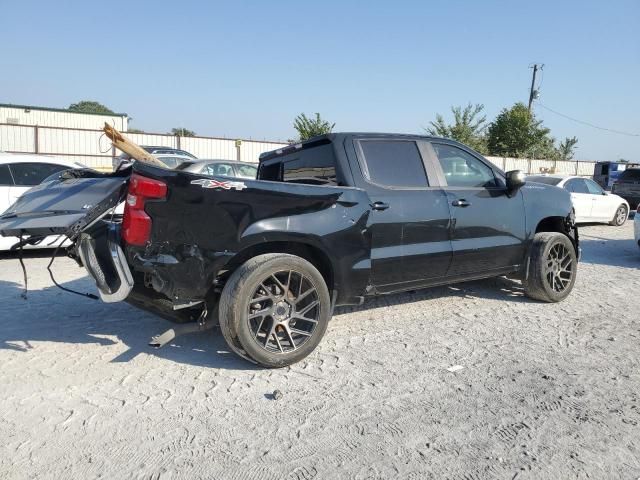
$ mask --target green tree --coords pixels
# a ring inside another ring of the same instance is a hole
[[[447,124],[441,114],[437,114],[435,121],[430,122],[430,126],[424,130],[430,135],[439,136],[455,140],[467,145],[481,153],[487,154],[486,137],[486,116],[482,114],[485,105],[479,104],[473,105],[470,103],[465,107],[458,106],[450,108],[454,118],[453,124]]]
[[[557,150],[558,152],[558,160],[572,160],[574,156],[575,152],[575,147],[578,142],[578,140],[575,136],[570,138],[566,137],[564,141],[560,143]]]
[[[128,128],[127,133],[132,133],[141,134],[146,133],[143,130],[135,128]]]
[[[197,134],[193,131],[189,130],[185,128],[179,127],[181,128],[172,128],[170,134],[176,136],[189,137],[193,137]]]
[[[550,130],[542,125],[542,121],[538,120],[531,114],[523,103],[517,103],[509,109],[503,109],[493,122],[489,125],[487,133],[487,147],[490,155],[516,157],[554,158],[557,154],[554,144],[555,140],[550,135]]]
[[[68,108],[69,111],[81,113],[96,114],[115,114],[112,110],[98,102],[94,101],[83,100],[77,103],[71,104]]]
[[[330,124],[329,122],[322,119],[319,113],[315,113],[315,118],[308,118],[303,112],[294,119],[294,128],[298,133],[299,137],[299,141],[303,141],[319,135],[331,133],[336,123]]]

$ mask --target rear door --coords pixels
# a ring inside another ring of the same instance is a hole
[[[585,222],[590,221],[592,217],[593,201],[593,196],[589,190],[583,178],[571,178],[564,185],[565,189],[570,192],[573,207],[575,211],[576,221],[581,222]]]
[[[519,191],[509,197],[502,178],[497,178],[491,166],[482,159],[468,151],[452,144],[431,142],[433,148],[444,178],[445,189],[452,216],[452,262],[447,276],[454,277],[504,270],[522,263],[525,252],[525,222],[523,198]]]
[[[372,282],[379,292],[389,292],[424,283],[428,283],[445,276],[451,260],[451,243],[449,237],[450,214],[445,195],[440,186],[434,186],[433,177],[427,174],[432,169],[424,149],[424,142],[411,139],[360,138],[355,141],[355,147],[365,183],[362,187],[366,189],[372,202],[371,207],[370,227],[372,234],[372,249],[371,254]]]

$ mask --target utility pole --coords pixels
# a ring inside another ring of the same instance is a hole
[[[531,112],[532,103],[535,98],[537,98],[538,94],[537,90],[535,90],[535,83],[537,71],[542,69],[544,66],[544,64],[535,64],[529,68],[533,68],[533,72],[529,98],[528,105],[528,111]]]

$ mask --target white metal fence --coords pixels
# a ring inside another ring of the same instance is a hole
[[[101,130],[79,129],[56,127],[31,126],[0,123],[0,151],[16,153],[32,153],[56,156],[79,162],[96,169],[107,170],[112,169],[112,159],[121,153],[112,147],[110,141],[106,138]],[[248,140],[244,139],[230,139],[207,137],[177,137],[172,135],[143,133],[125,133],[130,139],[140,145],[166,146],[185,150],[200,158],[238,160],[253,163],[257,163],[260,154],[287,145],[286,143]]]
[[[119,155],[119,151],[112,147],[101,130],[77,129],[6,124],[0,123],[0,151],[20,153],[33,153],[53,155],[70,159],[101,170],[111,170],[113,157]],[[256,163],[261,153],[282,147],[287,143],[249,140],[241,140],[207,137],[177,137],[172,135],[144,133],[125,133],[129,138],[140,145],[155,145],[184,149],[199,158],[237,160]],[[521,170],[528,174],[546,172],[586,176],[593,176],[595,162],[577,161],[560,161],[516,158],[486,157],[494,164],[505,171],[514,170]]]

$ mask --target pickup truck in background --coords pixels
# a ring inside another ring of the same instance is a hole
[[[553,186],[526,182],[521,171],[503,172],[474,151],[454,141],[432,137],[392,134],[338,133],[325,135],[261,155],[257,180],[224,178],[154,167],[141,162],[111,175],[85,171],[67,172],[29,192],[0,217],[0,233],[34,239],[54,233],[68,235],[75,243],[67,252],[89,271],[104,302],[125,301],[177,322],[217,322],[231,350],[262,366],[279,367],[297,362],[313,351],[321,340],[336,305],[361,304],[366,297],[503,275],[521,279],[527,296],[546,302],[559,302],[571,292],[576,279],[579,245],[569,193]],[[123,218],[113,215],[113,208],[125,198]]]
[[[631,209],[636,209],[640,204],[640,168],[628,168],[620,174],[614,183],[611,189],[611,192],[625,199],[629,204]]]

